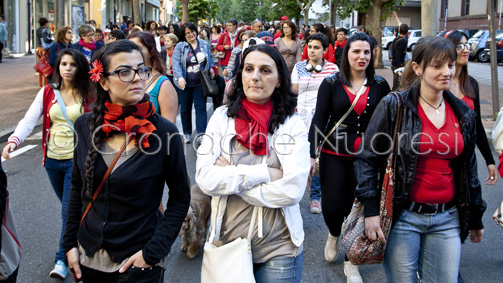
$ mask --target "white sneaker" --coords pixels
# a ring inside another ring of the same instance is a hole
[[[62,260],[58,260],[55,265],[53,270],[50,272],[49,276],[53,278],[58,278],[63,280],[66,278],[67,272],[67,267],[63,261]]]
[[[330,262],[334,262],[337,257],[338,253],[338,239],[339,237],[332,236],[329,232],[324,252],[326,261]]]
[[[344,264],[344,274],[346,275],[347,279],[347,283],[363,283],[363,281],[359,272],[358,267],[359,266],[354,265],[349,261],[345,261]]]
[[[191,135],[187,134],[185,134],[184,137],[183,141],[187,144],[192,142],[192,138]]]

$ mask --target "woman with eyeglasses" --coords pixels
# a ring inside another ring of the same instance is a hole
[[[164,261],[179,232],[189,206],[190,194],[182,141],[175,125],[156,113],[144,89],[152,69],[145,66],[145,60],[138,45],[127,39],[111,43],[97,52],[93,60],[94,65],[102,64],[102,68],[92,69],[97,91],[96,105],[91,113],[85,114],[76,121],[75,128],[79,142],[75,149],[74,164],[67,222],[62,244],[75,277],[85,282],[163,282]],[[163,216],[159,209],[165,183],[169,188],[169,197]],[[101,191],[97,191],[99,185],[104,179],[105,173],[109,167],[114,169],[105,181]],[[121,147],[126,149],[119,157],[117,153]],[[118,158],[116,165],[112,165],[113,158]]]
[[[65,26],[58,29],[57,34],[56,41],[51,47],[49,53],[49,64],[53,67],[55,67],[55,65],[58,54],[59,51],[68,48],[70,48],[74,37],[73,30],[70,26]]]
[[[174,82],[175,86],[183,92],[178,92],[181,106],[180,115],[181,117],[185,143],[192,143],[192,117],[191,112],[193,103],[196,114],[196,130],[198,135],[197,142],[199,143],[206,130],[207,120],[206,103],[207,99],[203,92],[200,76],[199,69],[210,70],[212,79],[215,75],[215,71],[212,53],[209,44],[205,41],[198,38],[197,26],[190,22],[183,25],[181,29],[182,31],[183,40],[176,45],[172,58],[173,62]]]
[[[79,27],[78,33],[80,38],[78,42],[72,45],[72,49],[73,48],[83,53],[87,60],[90,65],[91,59],[94,55],[100,48],[105,45],[101,42],[97,42],[95,39],[95,34],[96,30],[93,26],[88,24],[85,24]]]
[[[298,31],[297,27],[293,22],[289,21],[284,21],[281,26],[281,32],[280,37],[275,39],[274,42],[284,59],[287,65],[289,72],[291,73],[297,61],[301,61],[302,53],[302,43],[297,37]]]
[[[468,39],[466,35],[460,31],[454,30],[455,31],[448,32],[445,38],[451,41],[455,45],[457,57],[456,62],[456,71],[450,85],[449,89],[455,96],[463,101],[469,106],[471,110],[475,111],[477,115],[477,145],[485,160],[488,172],[488,176],[484,183],[487,185],[494,185],[498,179],[497,170],[490,146],[487,137],[486,133],[481,120],[479,89],[478,82],[472,77],[468,75],[468,60],[470,52],[470,46],[467,42]]]
[[[25,116],[18,124],[14,132],[9,138],[3,150],[2,155],[5,159],[9,159],[11,154],[32,132],[41,117],[43,121],[42,128],[42,147],[43,155],[42,164],[47,172],[50,181],[54,191],[61,203],[61,212],[62,224],[59,243],[60,245],[54,260],[55,264],[54,268],[50,273],[51,277],[65,279],[67,272],[67,264],[64,251],[61,244],[65,227],[71,184],[71,179],[74,150],[74,130],[73,123],[82,114],[89,111],[89,106],[94,99],[92,93],[88,74],[89,66],[83,54],[75,50],[67,48],[60,51],[56,61],[52,84],[44,86],[38,93]]]

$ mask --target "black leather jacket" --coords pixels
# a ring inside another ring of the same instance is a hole
[[[486,203],[482,200],[480,183],[478,179],[476,158],[474,151],[476,140],[476,114],[464,103],[448,91],[443,91],[444,99],[450,105],[459,121],[460,127],[464,142],[463,152],[456,158],[451,163],[455,175],[457,204],[460,220],[461,238],[464,242],[469,230],[478,230],[483,228],[482,216],[486,208]],[[378,180],[378,175],[384,171],[388,154],[378,154],[390,149],[391,141],[385,134],[391,137],[393,133],[397,111],[397,101],[395,96],[389,95],[382,99],[375,111],[366,131],[363,143],[364,148],[362,152],[356,155],[355,168],[358,184],[356,191],[356,197],[363,202],[365,217],[379,215],[380,193],[381,187]],[[416,85],[400,93],[404,98],[404,108],[395,177],[395,183],[393,219],[393,224],[397,221],[404,209],[407,209],[410,204],[409,196],[415,176],[420,135],[415,135],[421,132],[421,122],[417,109],[419,89]]]

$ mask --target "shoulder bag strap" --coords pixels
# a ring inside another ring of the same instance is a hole
[[[397,101],[397,114],[396,118],[394,131],[393,135],[391,152],[392,156],[392,164],[393,168],[396,168],[396,164],[398,141],[398,137],[402,123],[403,112],[404,108],[403,96],[396,92],[392,92],[391,94],[392,94],[396,97]]]
[[[65,119],[68,124],[72,129],[74,128],[74,124],[69,117],[66,108],[66,106],[62,97],[58,89],[53,89],[53,93],[54,92],[59,105],[63,115]]]
[[[151,81],[146,85],[145,90],[146,91],[153,83],[154,82],[161,76],[163,75],[159,73],[160,74],[155,75]]]
[[[92,199],[89,203],[82,217],[80,222],[79,227],[81,226],[83,221],[88,213],[94,202],[97,198],[105,183],[112,171],[121,155],[124,151],[129,143],[130,143],[134,136],[130,136],[128,140],[123,144],[121,148],[117,153],[115,157],[108,168],[102,180],[97,189],[93,195]]]
[[[364,82],[357,95],[352,104],[348,110],[334,126],[326,136],[321,144],[318,148],[317,153],[317,159],[319,159],[320,154],[324,144],[328,139],[333,132],[338,128],[351,112],[354,108],[362,94],[366,91],[366,87],[362,87],[367,83],[367,78],[365,78]]]

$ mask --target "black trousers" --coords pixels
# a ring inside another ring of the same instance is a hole
[[[127,271],[123,273],[115,272],[111,273],[107,273],[103,272],[80,265],[82,273],[82,282],[87,283],[114,283],[112,282],[121,283],[162,283],[164,280],[164,269],[159,266],[155,266],[151,268],[146,268],[130,267]]]
[[[339,236],[341,232],[341,227],[345,217],[350,213],[355,197],[356,180],[353,163],[355,157],[350,157],[336,156],[331,154],[321,153],[320,162],[321,201],[324,220],[332,236]]]
[[[394,91],[398,89],[400,82],[400,76],[396,73],[394,71],[399,68],[392,65],[391,68],[391,69],[393,73],[393,82],[392,91]]]
[[[19,267],[6,279],[1,281],[0,282],[5,283],[16,283],[17,281],[17,279]],[[1,49],[0,51],[1,53]]]
[[[4,46],[3,42],[0,42],[0,61],[2,61],[2,55],[3,57],[2,53]]]

